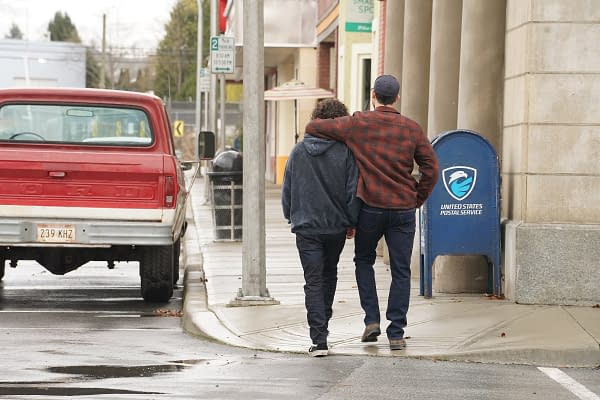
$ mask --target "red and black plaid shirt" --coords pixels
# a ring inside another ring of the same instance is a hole
[[[357,112],[352,116],[329,119],[315,119],[308,123],[305,132],[314,136],[344,142],[354,154],[359,171],[357,196],[370,206],[391,209],[409,209],[421,206],[432,191],[438,177],[438,161],[430,142],[418,124],[414,121],[403,116],[390,106],[379,106],[373,111]],[[418,182],[412,175],[414,161],[419,166],[420,178]]]

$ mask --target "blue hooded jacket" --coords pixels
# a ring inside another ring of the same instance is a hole
[[[306,234],[327,234],[344,232],[346,228],[356,226],[361,203],[359,199],[355,197],[358,177],[358,172],[354,157],[351,152],[343,143],[317,138],[306,134],[304,140],[296,144],[291,153],[286,165],[282,193],[282,204],[284,217],[291,223],[292,232]]]

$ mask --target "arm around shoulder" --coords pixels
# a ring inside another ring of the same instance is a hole
[[[336,140],[337,141],[345,142],[350,133],[353,123],[353,117],[347,116],[330,119],[315,119],[310,121],[305,128],[305,132],[319,138]]]

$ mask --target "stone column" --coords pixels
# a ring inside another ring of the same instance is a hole
[[[502,0],[487,1],[475,0],[463,0],[460,54],[460,63],[457,120],[457,128],[476,131],[489,140],[498,152],[502,129],[503,79],[506,2]],[[434,289],[439,292],[486,292],[489,269],[483,256],[453,256],[441,258],[436,263]]]
[[[385,5],[387,17],[385,27],[385,41],[384,58],[384,73],[393,75],[400,81],[402,77],[402,70],[404,27],[404,14],[405,0],[388,0]]]
[[[385,37],[385,48],[380,51],[384,51],[384,74],[389,74],[394,76],[401,82],[402,76],[404,29],[404,16],[405,0],[387,0],[385,4],[386,10]],[[384,263],[389,265],[389,255],[385,241],[383,238],[380,242],[380,250],[378,254],[383,253]],[[400,104],[396,104],[396,107],[401,108],[402,98]]]
[[[458,91],[460,60],[461,24],[462,8],[462,0],[434,0],[432,14],[431,52],[430,59],[430,73],[428,111],[428,136],[431,138],[445,131],[456,129],[457,123]],[[454,269],[457,268],[449,257],[441,256],[434,261],[434,275],[441,278],[434,281],[434,286],[436,290],[454,281],[453,276]]]
[[[431,26],[432,0],[404,0],[404,22],[401,89],[400,110],[402,114],[416,121],[426,133],[427,129],[428,96],[429,88],[429,69]],[[411,260],[411,268],[413,277],[419,277],[420,253],[419,245],[420,233],[417,225]]]
[[[401,110],[402,114],[416,121],[426,132],[427,128],[428,95],[429,89],[429,71],[431,24],[432,0],[405,0],[404,17],[403,58],[401,89]]]
[[[460,57],[462,0],[433,0],[432,19],[431,46],[428,112],[428,136],[433,137],[445,131],[456,129],[457,124],[458,92]]]
[[[463,0],[460,67],[458,121],[458,127],[476,131],[488,139],[498,152],[502,129],[502,123],[504,52],[506,9],[506,0],[483,1],[479,0]]]

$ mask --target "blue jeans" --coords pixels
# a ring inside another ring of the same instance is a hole
[[[387,329],[387,336],[391,339],[402,339],[407,322],[406,317],[409,307],[411,275],[410,264],[415,232],[415,210],[395,210],[379,208],[363,205],[360,214],[355,239],[355,271],[361,305],[365,313],[364,324],[380,323],[380,313],[373,266],[376,258],[376,248],[379,240],[384,236],[389,252],[391,274],[392,278],[389,292],[386,316],[390,323]]]
[[[337,266],[340,254],[345,244],[345,231],[338,234],[303,235],[296,232],[296,243],[304,273],[305,283],[304,287],[305,299],[305,304],[307,311],[307,319],[310,330],[310,336],[313,344],[327,344],[328,328],[328,323],[332,315],[332,307],[337,284]]]

